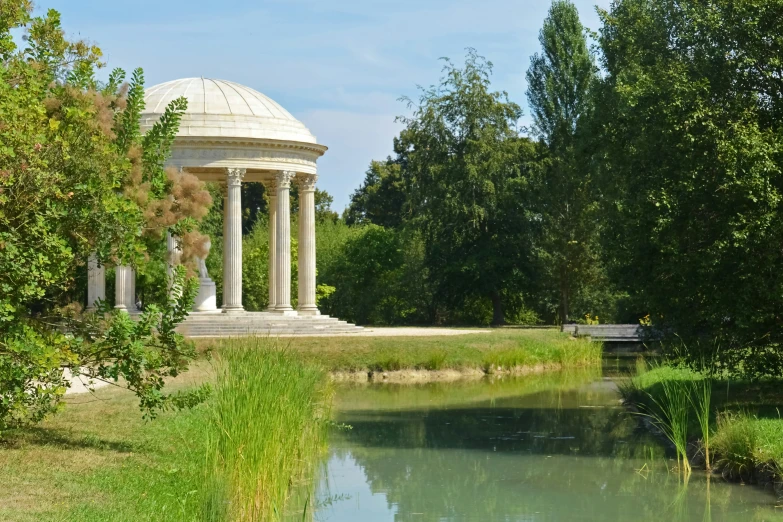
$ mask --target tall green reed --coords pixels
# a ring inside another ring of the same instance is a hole
[[[710,419],[711,411],[712,379],[709,374],[697,380],[692,382],[692,389],[689,398],[698,422],[702,436],[702,441],[705,453],[705,466],[708,471],[711,469],[710,452]]]
[[[329,417],[331,390],[327,376],[320,368],[304,363],[266,339],[247,339],[225,343],[217,356],[217,376],[214,398],[211,404],[211,417],[205,476],[206,482],[204,507],[207,520],[249,522],[282,520],[292,491],[303,484],[311,484],[317,461],[324,446]]]
[[[654,382],[652,389],[645,388],[639,376],[629,379],[620,385],[620,391],[626,399],[635,403],[639,410],[639,414],[649,419],[652,423],[671,443],[675,449],[679,471],[687,477],[691,472],[691,466],[687,455],[688,429],[691,398],[691,384],[689,380],[681,378],[673,369],[664,366],[653,365],[648,374],[663,373],[660,379]]]

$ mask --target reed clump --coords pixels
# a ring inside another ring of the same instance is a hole
[[[293,491],[310,484],[319,455],[325,448],[326,430],[328,426],[331,389],[326,373],[318,367],[303,362],[269,340],[249,339],[225,343],[219,354],[214,397],[211,403],[210,418],[206,458],[204,508],[205,519],[213,521],[263,522],[281,520]]]
[[[676,452],[678,469],[683,475],[688,476],[691,472],[691,467],[687,452],[688,444],[688,430],[691,404],[693,403],[692,394],[692,381],[675,370],[664,367],[658,367],[652,372],[647,372],[634,379],[629,380],[622,389],[623,394],[637,405],[640,414],[649,419],[656,428],[669,440]],[[665,375],[659,376],[652,391],[645,386],[651,373],[659,374],[665,371]]]
[[[781,467],[783,460],[783,420],[780,415],[760,416],[780,402],[780,381],[758,382],[729,381],[715,374],[711,365],[702,364],[701,371],[664,365],[647,368],[622,384],[621,390],[627,403],[632,404],[668,438],[677,452],[680,471],[688,475],[690,468],[689,456],[695,456],[693,449],[697,442],[703,456],[705,469],[720,471],[725,477],[739,480],[769,482],[783,478]],[[746,409],[757,410],[755,414],[748,413]]]
[[[714,452],[719,455],[716,463],[725,477],[742,480],[750,480],[759,472],[767,473],[783,478],[781,466],[783,462],[783,421],[779,418],[762,418],[743,412],[725,412],[717,417],[717,427],[713,440]]]

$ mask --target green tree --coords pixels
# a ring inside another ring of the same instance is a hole
[[[339,215],[331,209],[334,200],[333,196],[324,190],[316,188],[314,193],[315,215],[316,222],[332,221],[333,222],[339,219]],[[299,202],[298,185],[292,183],[290,194],[291,206],[291,214],[296,216],[299,212]]]
[[[385,228],[372,224],[362,227],[342,227],[343,241],[339,252],[329,260],[319,280],[336,289],[323,302],[324,311],[360,324],[408,324],[434,321],[433,302],[423,258],[424,249],[420,237],[415,233]]]
[[[404,216],[404,209],[407,198],[407,191],[405,186],[401,168],[401,163],[389,157],[386,161],[371,161],[370,165],[365,174],[365,179],[361,187],[355,190],[351,197],[350,203],[344,214],[345,222],[350,225],[365,223],[371,223],[386,227],[396,228],[402,224]]]
[[[600,264],[597,218],[597,187],[593,182],[589,162],[590,136],[585,134],[594,109],[592,91],[597,78],[597,69],[586,41],[586,32],[580,21],[576,7],[568,0],[554,0],[539,36],[542,52],[532,56],[527,75],[528,86],[527,95],[534,122],[533,132],[545,144],[548,154],[547,164],[535,184],[535,194],[531,202],[534,210],[540,217],[541,228],[536,250],[541,271],[545,278],[544,293],[556,290],[559,322],[567,323],[576,299],[581,313],[595,313],[595,303],[584,303],[592,285],[607,284]]]
[[[417,104],[408,99],[413,116],[398,118],[406,127],[400,134],[399,153],[406,166],[404,172],[410,190],[412,223],[421,232],[425,247],[425,259],[435,293],[452,309],[476,297],[491,299],[493,307],[493,324],[504,323],[504,295],[517,293],[524,283],[523,270],[527,249],[524,243],[528,222],[521,204],[528,181],[519,165],[519,145],[517,123],[522,113],[519,106],[509,101],[507,93],[490,91],[491,64],[470,49],[463,69],[447,61],[440,84],[423,90]]]
[[[598,110],[602,147],[598,154],[607,201],[605,209],[611,226],[605,235],[617,277],[629,289],[639,315],[649,312],[654,322],[684,338],[694,359],[700,358],[697,347],[715,346],[712,342],[695,343],[700,337],[720,337],[720,362],[750,377],[783,374],[783,249],[783,221],[781,215],[783,144],[783,89],[780,58],[783,54],[783,3],[779,0],[736,2],[725,0],[680,3],[674,0],[623,0],[601,14],[604,25],[599,36],[606,76],[602,84]]]
[[[182,289],[174,301],[165,296],[157,306],[151,306],[137,324],[120,315],[80,318],[77,305],[70,306],[72,287],[90,252],[96,252],[101,263],[120,262],[142,267],[146,255],[159,246],[166,230],[178,234],[196,253],[200,237],[194,229],[209,200],[196,180],[163,168],[186,101],[175,101],[145,137],[139,133],[139,116],[143,108],[143,74],[137,69],[128,85],[123,86],[124,72],[115,70],[105,85],[99,85],[94,74],[101,65],[99,49],[82,41],[65,40],[57,11],[50,11],[44,16],[31,18],[29,1],[15,0],[0,5],[0,426],[40,419],[54,408],[65,389],[62,368],[70,368],[75,375],[87,370],[88,377],[114,381],[120,377],[139,395],[143,408],[151,413],[176,399],[162,394],[163,378],[183,370],[193,352],[174,329],[193,297],[194,288],[182,272],[174,284]],[[17,48],[11,32],[26,29],[25,48]],[[59,327],[64,323],[73,335],[64,335]]]

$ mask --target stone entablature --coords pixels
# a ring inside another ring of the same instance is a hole
[[[270,172],[288,170],[311,174],[317,173],[316,161],[328,148],[324,146],[299,144],[290,142],[273,142],[266,140],[210,140],[179,138],[175,139],[171,158],[166,164],[179,168],[242,168]],[[259,179],[252,179],[248,181],[262,181]]]

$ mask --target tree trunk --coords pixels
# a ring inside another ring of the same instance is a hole
[[[561,324],[567,324],[569,320],[569,297],[568,286],[569,288],[567,269],[561,269],[560,299],[561,303],[560,309],[561,317]]]
[[[492,326],[499,326],[505,324],[504,312],[503,310],[501,298],[499,292],[493,291],[490,296],[492,301],[493,307],[493,313]]]

